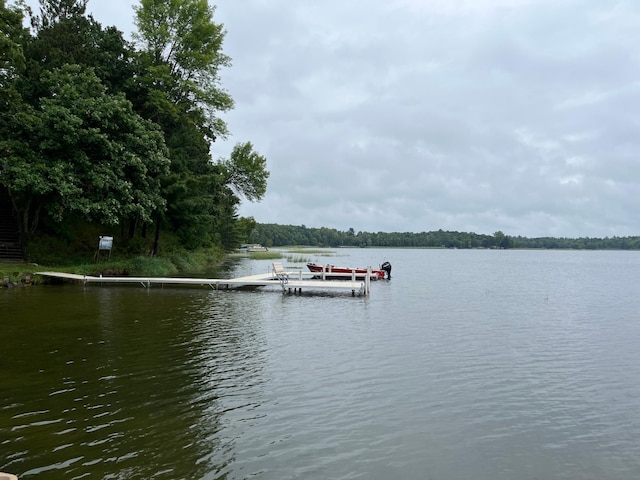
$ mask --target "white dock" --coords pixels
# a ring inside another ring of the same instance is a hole
[[[311,272],[284,272],[284,276],[273,273],[268,273],[229,279],[167,277],[94,276],[57,272],[34,272],[38,275],[85,284],[139,284],[147,289],[154,285],[162,285],[206,286],[215,290],[246,287],[264,287],[271,286],[280,287],[283,293],[300,292],[304,290],[350,290],[353,296],[357,294],[362,295],[370,295],[370,279],[367,275],[364,280],[325,280],[312,278],[318,275]]]

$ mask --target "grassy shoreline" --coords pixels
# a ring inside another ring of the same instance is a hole
[[[69,264],[41,264],[29,262],[0,262],[0,287],[21,285],[27,283],[33,285],[48,283],[44,278],[35,274],[36,272],[53,271],[83,275],[124,276],[170,276],[185,272],[203,272],[212,266],[220,264],[225,256],[223,252],[216,250],[207,250],[207,251],[175,253],[169,257],[146,257],[140,256],[124,259],[118,259],[97,263]]]
[[[186,273],[194,273],[204,272],[222,263],[227,256],[239,254],[236,252],[224,252],[216,249],[193,252],[179,251],[165,257],[154,257],[138,256],[126,258],[115,258],[97,263],[82,263],[72,260],[47,263],[36,263],[27,261],[19,262],[0,261],[0,288],[25,284],[37,285],[49,283],[52,281],[34,274],[38,272],[51,271],[83,275],[124,276],[173,276]],[[308,247],[287,247],[263,252],[250,252],[248,257],[258,260],[274,260],[283,258],[289,263],[306,263],[313,260],[313,254],[319,253],[328,254],[325,249],[320,250]]]

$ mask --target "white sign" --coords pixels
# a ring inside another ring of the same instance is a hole
[[[100,236],[99,239],[99,250],[110,250],[112,249],[113,241],[113,237],[111,236]]]

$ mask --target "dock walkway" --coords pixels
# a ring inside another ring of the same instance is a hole
[[[270,286],[281,287],[283,293],[299,292],[303,290],[350,290],[354,297],[357,292],[361,295],[370,295],[370,278],[361,281],[349,280],[325,280],[312,278],[317,275],[309,272],[287,272],[284,278],[279,278],[273,273],[260,274],[229,279],[162,277],[94,276],[57,272],[48,272],[35,272],[36,275],[87,284],[139,284],[148,289],[153,285],[176,285],[207,286],[215,290],[246,287],[265,287]]]

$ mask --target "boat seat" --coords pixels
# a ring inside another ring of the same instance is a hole
[[[272,265],[272,271],[275,276],[283,283],[287,283],[288,281],[288,273],[285,271],[283,266],[281,262],[273,262]]]

